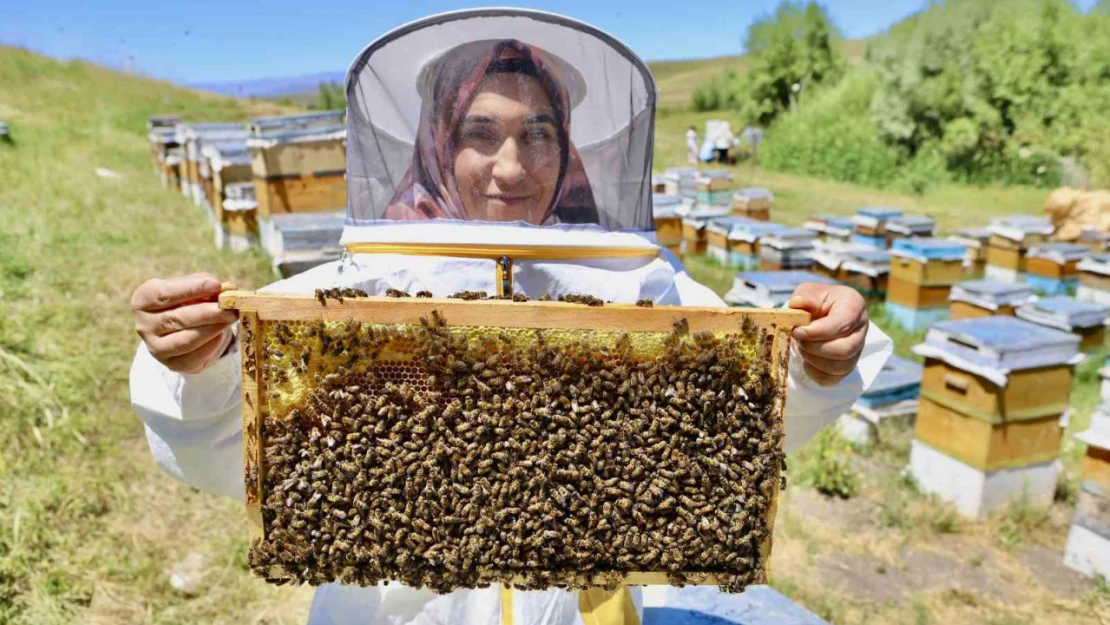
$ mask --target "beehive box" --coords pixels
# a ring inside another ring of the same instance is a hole
[[[850,441],[857,444],[869,444],[876,438],[878,424],[889,419],[911,417],[917,413],[922,367],[918,364],[891,354],[869,388],[865,391],[846,414],[841,416],[837,422],[839,431]]]
[[[889,219],[886,223],[886,242],[889,247],[896,240],[904,238],[933,237],[935,229],[935,219],[925,216],[900,216]]]
[[[981,265],[985,263],[986,259],[986,252],[989,244],[990,232],[988,228],[965,228],[957,230],[955,235],[948,237],[952,241],[963,244],[967,247],[967,254],[966,258],[972,266],[977,265]]]
[[[343,251],[341,239],[346,219],[345,211],[322,213],[294,213],[274,215],[267,219],[258,218],[261,245],[271,258],[274,269],[282,275],[287,277],[305,271],[321,264],[339,259]]]
[[[1081,338],[1080,349],[1087,351],[1098,349],[1104,342],[1105,328],[1110,310],[1110,305],[1083,301],[1064,296],[1055,296],[1032,301],[1016,309],[1016,316],[1040,325],[1075,334]]]
[[[655,226],[657,243],[662,246],[679,246],[682,241],[682,221],[677,211],[682,205],[682,198],[676,195],[653,194],[653,214]]]
[[[760,268],[764,271],[779,271],[805,269],[812,267],[815,263],[812,256],[816,235],[807,229],[801,228],[787,228],[769,232],[763,235],[760,241]]]
[[[716,207],[700,206],[688,212],[682,219],[684,252],[690,254],[704,254],[707,248],[706,227],[710,219],[727,216],[728,207]]]
[[[887,281],[887,304],[893,303],[911,309],[948,309],[948,300],[951,290],[951,286],[923,286],[892,277]]]
[[[884,250],[866,249],[857,249],[848,253],[844,261],[839,267],[837,279],[861,292],[866,298],[884,299],[888,290],[891,259],[890,253]]]
[[[1031,248],[1026,254],[1026,269],[1030,274],[1054,280],[1063,280],[1078,278],[1079,271],[1078,266],[1079,262],[1090,255],[1090,251],[1084,246],[1068,243],[1049,243],[1044,245]]]
[[[1076,244],[1081,245],[1088,249],[1093,254],[1100,254],[1110,250],[1110,232],[1106,232],[1095,229],[1085,228],[1080,233],[1075,242]]]
[[[254,571],[275,582],[371,585],[388,579],[441,592],[497,582],[529,587],[686,583],[720,584],[730,591],[765,581],[782,460],[782,421],[790,331],[809,317],[803,312],[607,305],[599,308],[559,302],[464,301],[414,298],[345,298],[226,292],[219,305],[240,311],[246,504],[251,534],[250,562]]]
[[[733,286],[723,299],[731,305],[761,308],[778,308],[786,304],[794,290],[803,283],[812,282],[835,285],[839,283],[820,274],[804,271],[754,271],[736,273]]]
[[[1027,303],[1034,296],[1032,287],[989,280],[976,280],[953,285],[949,299],[949,306],[952,320],[998,315],[1014,316],[1017,307]]]
[[[930,238],[914,238],[895,240],[891,251],[891,277],[912,284],[924,286],[951,286],[961,279],[963,271],[963,262],[966,255],[966,248],[961,244],[944,239]]]
[[[1065,563],[1068,567],[1090,576],[1110,574],[1110,404],[1104,403],[1095,408],[1089,429],[1074,436],[1078,441],[1087,445],[1081,469],[1080,488],[1077,494],[1075,514],[1065,549]]]
[[[854,232],[867,237],[884,237],[885,246],[886,224],[891,218],[903,216],[902,210],[887,207],[876,206],[859,209],[853,218]]]
[[[762,187],[750,187],[737,190],[732,196],[732,210],[733,214],[746,216],[763,221],[769,220],[773,197],[771,191]]]
[[[247,144],[251,153],[253,178],[256,186],[259,217],[266,218],[276,214],[337,211],[346,207],[346,130],[343,111],[328,111],[319,113],[253,119],[248,126],[249,134]]]
[[[1091,423],[1088,429],[1076,435],[1077,440],[1088,445],[1081,467],[1080,476],[1082,487],[1092,493],[1104,497],[1110,498],[1110,403],[1103,403],[1096,408],[1092,416]]]
[[[749,263],[746,255],[742,253],[733,254],[732,243],[729,237],[734,230],[746,228],[751,224],[761,224],[765,223],[747,217],[730,215],[729,217],[714,218],[708,221],[706,229],[707,254],[725,267],[734,266],[746,267]]]

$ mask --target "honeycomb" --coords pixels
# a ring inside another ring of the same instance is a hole
[[[259,350],[260,462],[247,468],[248,501],[260,502],[263,533],[250,546],[251,569],[275,583],[372,585],[386,580],[442,592],[502,583],[521,588],[615,586],[634,572],[662,572],[674,584],[701,583],[709,575],[728,592],[764,581],[775,493],[781,484],[782,450],[781,390],[772,380],[770,338],[749,321],[739,332],[691,334],[681,320],[670,333],[456,326],[435,312],[418,325],[312,320],[278,321],[251,319],[243,331]]]

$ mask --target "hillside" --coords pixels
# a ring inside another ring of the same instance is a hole
[[[730,69],[742,72],[746,70],[746,60],[744,55],[700,59],[650,62],[649,66],[655,78],[660,95],[659,104],[660,108],[685,108],[689,106],[694,89],[699,85],[709,81]],[[857,64],[862,61],[866,48],[866,39],[842,40],[843,51],[850,64]]]

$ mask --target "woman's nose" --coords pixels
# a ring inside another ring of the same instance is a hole
[[[499,150],[494,156],[495,160],[492,173],[493,176],[499,184],[516,185],[525,179],[527,172],[521,160],[519,147],[515,139],[510,138],[503,142]]]

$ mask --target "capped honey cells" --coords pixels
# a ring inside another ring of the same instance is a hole
[[[260,504],[264,536],[251,542],[250,565],[256,573],[276,583],[373,585],[388,580],[442,592],[503,582],[518,588],[617,586],[635,572],[664,573],[672,585],[702,583],[709,577],[730,592],[764,581],[774,501],[784,467],[780,391],[772,378],[770,344],[763,331],[747,318],[737,333],[691,333],[681,317],[671,332],[457,327],[435,310],[417,325],[388,325],[349,321],[257,321],[246,328],[259,337],[260,397],[266,408],[260,431],[260,462],[246,471],[248,496]],[[354,295],[323,292],[324,299]]]

